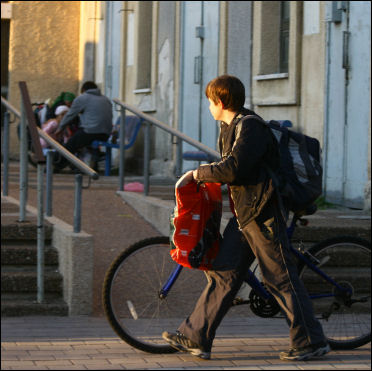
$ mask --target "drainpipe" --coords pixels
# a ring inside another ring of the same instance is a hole
[[[342,196],[342,203],[345,204],[345,190],[346,186],[347,176],[348,144],[347,136],[348,120],[348,96],[349,74],[349,38],[350,34],[349,29],[349,2],[341,2],[345,4],[341,9],[346,12],[346,31],[343,31],[343,44],[342,67],[345,71],[344,99],[344,145],[343,168]]]
[[[325,104],[324,111],[324,118],[323,141],[323,178],[322,183],[324,196],[326,197],[327,193],[327,186],[326,179],[327,175],[328,151],[329,141],[328,143],[329,133],[329,95],[330,73],[330,44],[331,22],[327,20],[326,25],[326,45],[325,58],[326,62],[325,71],[325,93],[324,100]]]

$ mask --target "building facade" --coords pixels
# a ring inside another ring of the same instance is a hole
[[[210,116],[204,90],[207,82],[216,76],[226,73],[238,76],[246,85],[246,105],[267,119],[292,120],[295,129],[319,139],[323,149],[324,175],[324,195],[328,201],[356,208],[370,208],[370,1],[299,1],[137,1],[33,2],[13,1],[10,20],[8,97],[12,104],[19,106],[17,82],[22,79],[27,81],[33,101],[59,95],[60,91],[70,90],[76,93],[84,80],[95,80],[107,96],[130,104],[215,149],[219,126]],[[152,127],[151,159],[151,173],[172,176],[198,165],[181,160],[173,137]],[[128,153],[136,167],[141,167],[142,141],[139,137],[138,144]],[[49,79],[45,68],[51,64],[53,72]],[[40,41],[42,46],[35,49],[35,40]],[[185,144],[182,151],[194,149]],[[13,140],[13,153],[17,140]]]

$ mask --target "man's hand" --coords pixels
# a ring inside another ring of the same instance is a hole
[[[175,186],[177,188],[179,188],[189,183],[193,180],[193,171],[188,171],[179,179]]]

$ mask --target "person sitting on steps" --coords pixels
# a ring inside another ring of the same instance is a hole
[[[63,131],[65,127],[79,115],[80,117],[80,125],[78,129],[65,145],[67,150],[74,154],[79,150],[90,145],[94,140],[107,141],[112,131],[112,121],[113,117],[112,110],[112,103],[106,96],[102,95],[100,90],[95,83],[91,81],[87,81],[82,86],[81,91],[81,95],[74,99],[69,111],[64,117],[59,126],[57,134]],[[60,171],[68,164],[68,160],[62,156],[58,156],[54,164],[55,171]],[[93,153],[93,160],[97,163],[99,156],[99,151],[97,148]]]

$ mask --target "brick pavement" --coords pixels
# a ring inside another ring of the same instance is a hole
[[[304,362],[284,362],[279,360],[278,353],[286,349],[288,344],[287,327],[283,320],[263,319],[255,316],[246,318],[234,326],[224,321],[217,334],[211,360],[205,361],[184,353],[164,354],[159,355],[146,353],[133,348],[118,338],[112,330],[105,319],[101,317],[36,317],[9,317],[1,319],[1,369],[13,370],[20,369],[36,370],[53,369],[83,370],[92,369],[98,370],[113,369],[217,369],[227,370],[231,369],[286,370],[336,370],[370,370],[371,352],[371,343],[351,351],[333,351],[324,357]]]

